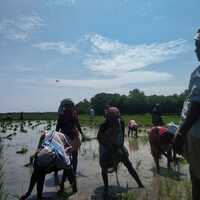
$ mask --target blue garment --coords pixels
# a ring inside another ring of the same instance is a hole
[[[70,155],[65,152],[64,144],[65,145],[59,137],[60,134],[61,136],[61,133],[55,132],[57,131],[53,131],[50,133],[48,133],[43,142],[42,145],[43,148],[47,148],[51,150],[56,156],[56,165],[58,169],[63,169],[67,168],[71,166],[71,160]],[[62,137],[66,139],[62,133],[62,135]]]

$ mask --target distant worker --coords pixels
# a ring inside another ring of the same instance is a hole
[[[163,121],[161,112],[160,108],[160,104],[155,104],[155,105],[152,110],[152,122],[153,126],[162,126],[164,124]]]
[[[138,125],[135,120],[130,120],[128,123],[128,138],[130,135],[133,136],[133,131],[135,133],[134,136],[136,139],[138,135],[138,131],[137,128],[138,130]]]
[[[95,111],[91,106],[90,111],[90,116],[92,120],[95,116]]]
[[[12,120],[12,114],[11,113],[7,113],[6,116],[6,120]]]
[[[24,120],[24,113],[22,111],[20,114],[20,118],[18,119],[23,120]]]

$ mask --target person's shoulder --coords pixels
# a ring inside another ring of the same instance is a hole
[[[191,77],[197,76],[200,77],[200,64],[199,66],[195,68],[191,74]]]
[[[63,138],[65,138],[65,135],[61,132],[55,131],[55,133],[58,137]]]

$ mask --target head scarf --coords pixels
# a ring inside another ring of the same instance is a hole
[[[106,114],[106,119],[109,121],[117,121],[115,120],[119,119],[120,115],[120,112],[118,108],[116,107],[109,107]]]

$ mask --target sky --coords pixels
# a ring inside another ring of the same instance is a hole
[[[57,111],[60,101],[65,98],[70,98],[76,103],[85,98],[89,99],[98,93],[102,92],[126,94],[131,90],[137,88],[144,91],[146,95],[156,94],[169,95],[175,93],[179,94],[187,88],[191,73],[198,64],[194,52],[194,36],[196,31],[200,26],[199,0],[127,0],[6,0],[1,0],[0,13],[0,102],[0,112],[32,112]]]

